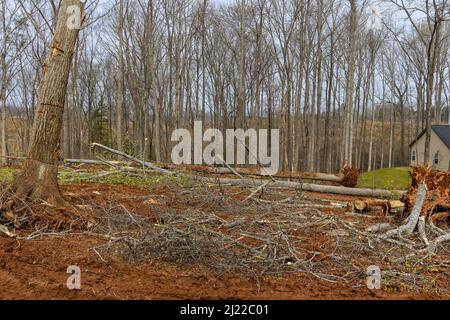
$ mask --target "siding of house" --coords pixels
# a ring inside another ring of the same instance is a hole
[[[433,130],[431,134],[430,151],[430,161],[434,168],[438,170],[443,170],[445,171],[450,170],[450,150],[436,134]],[[424,164],[425,142],[425,134],[411,147],[410,161],[412,166],[416,166],[419,164]],[[435,165],[434,161],[436,152],[440,151],[439,152],[439,164]],[[414,162],[412,159],[412,153],[415,149],[416,153],[416,159]]]

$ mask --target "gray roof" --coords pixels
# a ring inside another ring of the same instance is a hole
[[[450,150],[450,125],[432,125],[432,129],[439,137]]]
[[[450,125],[432,125],[431,127],[432,129],[436,134],[450,150]],[[424,129],[419,135],[410,145],[411,148],[426,132],[426,129]]]

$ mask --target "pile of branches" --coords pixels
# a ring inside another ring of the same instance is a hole
[[[317,241],[308,241],[316,234],[322,237],[322,242],[328,242],[322,233],[338,234],[345,233],[337,220],[322,213],[316,208],[317,204],[305,200],[295,201],[290,199],[280,202],[261,202],[255,199],[244,202],[223,195],[213,194],[207,185],[184,191],[185,199],[191,207],[180,211],[156,205],[152,206],[153,218],[144,218],[127,211],[123,206],[104,210],[103,217],[91,232],[110,241],[93,249],[102,257],[116,257],[131,263],[144,263],[150,261],[161,261],[187,267],[195,265],[200,265],[218,274],[226,272],[240,273],[256,279],[263,275],[296,272],[305,273],[329,282],[348,281],[365,275],[355,266],[346,266],[343,274],[334,270],[333,263],[334,259],[339,263],[346,260],[348,255],[361,253],[367,245],[363,243],[357,249],[354,241],[348,241],[332,236],[339,244],[327,248],[327,252],[317,252]],[[327,256],[333,254],[332,262]]]
[[[410,213],[416,201],[418,189],[420,184],[423,183],[427,186],[427,194],[422,209],[421,215],[434,224],[439,223],[450,225],[450,171],[438,171],[426,166],[419,166],[413,168],[413,170],[409,172],[412,179],[411,187],[407,193],[401,199],[406,205],[406,213]]]
[[[155,204],[151,206],[152,217],[142,217],[126,210],[122,205],[104,209],[102,219],[93,231],[98,235],[110,241],[92,249],[101,259],[116,258],[122,259],[130,263],[143,263],[158,261],[177,265],[184,267],[201,266],[219,275],[228,272],[240,274],[257,279],[264,275],[280,275],[288,273],[300,273],[333,283],[340,282],[355,283],[366,279],[367,258],[373,263],[380,264],[386,257],[386,251],[391,258],[403,258],[405,248],[398,245],[398,241],[384,242],[377,242],[374,235],[364,231],[366,217],[362,215],[353,218],[361,221],[349,221],[335,215],[322,212],[322,209],[331,210],[342,208],[345,204],[306,198],[300,193],[285,199],[285,192],[274,189],[267,189],[263,195],[270,200],[253,197],[245,201],[239,201],[231,194],[224,194],[221,187],[213,188],[206,185],[196,185],[191,189],[184,189],[179,204],[187,204],[189,208],[177,209]],[[394,269],[399,274],[398,281],[405,281],[405,277],[414,277],[414,286],[420,285],[419,273],[406,275],[401,269]]]

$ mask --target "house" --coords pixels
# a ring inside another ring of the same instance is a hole
[[[430,158],[431,164],[435,169],[440,170],[450,171],[450,125],[432,125],[430,145]],[[425,137],[426,129],[410,144],[411,154],[411,165],[416,166],[420,164],[424,164],[425,144]]]

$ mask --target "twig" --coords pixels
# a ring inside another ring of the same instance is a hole
[[[247,198],[242,201],[244,203],[251,199],[252,198],[260,191],[266,187],[267,185],[271,183],[271,181],[266,181],[266,182],[262,184],[250,194]]]

